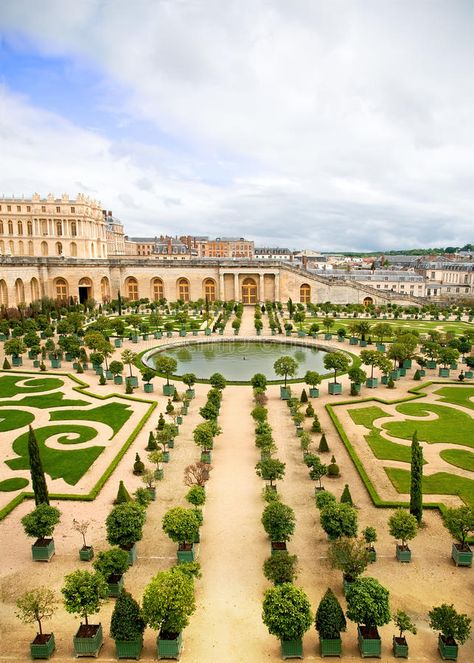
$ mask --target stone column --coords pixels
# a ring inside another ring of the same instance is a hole
[[[234,273],[234,299],[237,303],[238,302],[240,301],[239,292],[239,283],[238,274],[236,273]]]
[[[221,272],[219,275],[219,299],[223,301],[225,301],[225,291],[224,278],[224,274]]]
[[[264,273],[260,273],[259,276],[259,298],[258,298],[260,302],[264,302],[265,301],[264,284]]]
[[[275,274],[275,301],[280,301],[280,273],[278,270]]]

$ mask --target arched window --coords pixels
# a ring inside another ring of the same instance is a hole
[[[39,284],[37,279],[36,278],[32,278],[30,282],[31,296],[31,300],[34,301],[39,300],[40,296],[39,295]]]
[[[363,305],[366,307],[373,305],[373,301],[372,297],[365,297],[363,301]]]
[[[18,229],[18,235],[21,236],[23,235],[23,224],[21,220],[19,220],[17,225]]]
[[[62,236],[62,221],[57,221],[56,224],[56,232],[57,236]]]
[[[110,300],[110,287],[109,280],[107,277],[103,277],[100,284],[101,288],[101,292],[102,302],[106,302]]]
[[[15,255],[14,248],[14,243],[11,239],[9,242],[9,252],[11,256]]]
[[[300,303],[304,303],[305,304],[310,303],[311,299],[311,288],[309,284],[304,283],[300,287]]]
[[[4,225],[3,220],[0,220],[0,234],[4,234]]]
[[[56,242],[55,246],[56,250],[56,255],[61,256],[63,252],[63,247],[61,242]]]
[[[44,256],[48,256],[48,246],[47,242],[43,241],[41,244],[41,255]]]
[[[242,304],[257,304],[257,286],[255,280],[252,278],[248,277],[243,280],[242,285]]]
[[[77,225],[75,221],[72,221],[71,224],[71,234],[73,237],[77,236]]]
[[[8,223],[8,233],[11,235],[13,235],[13,224],[12,220],[9,220]]]
[[[178,281],[178,299],[179,299],[185,302],[190,302],[190,290],[189,281],[185,278],[180,278]]]
[[[209,302],[214,302],[216,299],[216,284],[214,280],[210,278],[204,280],[203,285],[203,289],[204,299]]]
[[[0,254],[3,255],[5,254],[5,247],[4,240],[0,240]]]
[[[164,298],[164,287],[163,282],[161,278],[154,278],[152,281],[152,297],[154,301],[157,301]]]
[[[31,220],[28,220],[27,223],[27,232],[28,236],[32,236],[33,234],[33,225]]]
[[[77,245],[75,242],[71,242],[70,247],[70,253],[72,257],[77,257]]]
[[[32,240],[28,241],[28,254],[29,256],[33,256],[34,254],[34,246]]]
[[[135,301],[139,299],[138,290],[138,284],[137,279],[133,277],[129,277],[126,281],[126,288],[127,298],[132,301]]]
[[[15,282],[15,289],[16,303],[17,305],[25,302],[25,295],[24,284],[22,280],[23,279],[17,279]]]
[[[19,240],[18,247],[18,251],[20,256],[23,256],[24,254],[24,244],[22,240]]]
[[[68,299],[68,285],[65,279],[61,278],[57,278],[55,282],[56,299],[64,301]]]
[[[0,280],[0,305],[7,307],[8,305],[8,292],[6,283],[4,280]]]

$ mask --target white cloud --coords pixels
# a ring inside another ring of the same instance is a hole
[[[2,153],[9,156],[4,179],[11,186],[17,181],[45,190],[79,181],[99,192],[105,204],[121,213],[131,234],[161,231],[252,235],[266,242],[312,245],[316,248],[361,248],[464,243],[468,241],[474,207],[470,177],[474,166],[474,97],[471,68],[474,52],[472,3],[462,1],[418,3],[387,0],[342,1],[286,0],[151,0],[65,3],[60,0],[12,0],[0,3],[0,24],[9,29],[26,31],[44,53],[78,56],[88,59],[131,91],[123,107],[133,117],[149,119],[162,129],[189,142],[203,158],[187,159],[157,146],[115,142],[29,107],[25,101],[15,100],[20,111],[1,120],[9,126]],[[39,170],[37,164],[49,140],[53,146]]]

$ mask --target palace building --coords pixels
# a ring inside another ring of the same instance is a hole
[[[125,235],[123,224],[109,211],[103,210],[100,202],[80,193],[72,200],[66,193],[57,199],[50,193],[45,199],[36,193],[30,199],[0,197],[0,305],[7,307],[30,303],[44,296],[65,301],[84,301],[90,298],[102,303],[117,297],[118,293],[130,300],[144,298],[192,301],[199,299],[237,301],[247,304],[292,298],[294,302],[317,303],[328,301],[340,303],[380,304],[390,302],[404,304],[421,304],[423,300],[408,294],[380,291],[368,285],[355,282],[337,282],[281,258],[260,260],[250,257],[198,257],[184,241],[165,237],[128,239]],[[242,244],[244,253],[250,250]],[[247,241],[231,238],[238,243]]]

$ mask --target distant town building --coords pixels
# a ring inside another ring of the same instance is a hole
[[[255,260],[284,260],[293,261],[293,255],[292,251],[288,248],[274,247],[267,248],[268,247],[255,248],[254,255]]]
[[[473,297],[474,293],[474,262],[429,261],[420,263],[416,268],[416,272],[427,279],[426,297],[438,299],[456,299],[463,298],[467,299]]]
[[[206,236],[183,236],[179,238],[190,250],[194,250],[197,257],[214,258],[252,258],[254,251],[254,242],[241,237],[219,237],[215,239],[210,239]]]
[[[413,295],[417,297],[424,297],[426,290],[425,278],[412,271],[378,270],[364,270],[362,269],[350,271],[333,269],[326,274],[327,278],[339,280],[355,281],[362,284],[371,286],[375,289]]]

